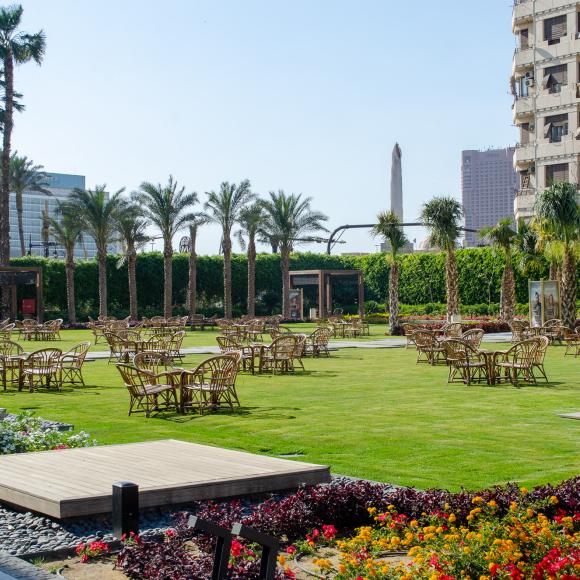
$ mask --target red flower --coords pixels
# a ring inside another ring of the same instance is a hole
[[[286,553],[289,554],[293,554],[297,552],[297,548],[293,545],[291,545],[286,548]]]
[[[331,540],[336,536],[337,532],[336,528],[332,525],[324,525],[322,526],[323,534],[324,538],[327,540]]]
[[[237,540],[233,539],[235,540],[232,540],[231,549],[231,553],[233,557],[239,557],[242,553],[243,549],[243,545]]]
[[[167,529],[165,532],[165,536],[171,538],[169,537],[174,537],[176,535],[175,531],[171,529]]]
[[[89,559],[89,558],[87,554],[83,554],[81,558],[81,563],[87,563]]]
[[[77,546],[75,552],[76,550],[77,555],[81,554],[84,550],[85,548],[85,544],[82,542],[80,542]]]

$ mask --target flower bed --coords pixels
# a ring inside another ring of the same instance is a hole
[[[514,485],[493,488],[477,493],[462,492],[455,494],[440,490],[420,491],[409,489],[398,489],[363,481],[345,481],[302,489],[281,499],[273,498],[248,509],[239,501],[199,504],[195,512],[201,517],[229,528],[236,520],[279,538],[286,545],[286,553],[280,560],[279,578],[295,578],[293,563],[297,553],[321,553],[315,560],[319,576],[360,579],[371,578],[434,578],[442,580],[456,578],[577,578],[580,552],[580,476],[554,487],[547,485],[529,491]],[[162,543],[129,538],[118,558],[117,565],[130,578],[204,577],[211,568],[213,539],[186,528],[187,514],[180,514],[175,529],[169,532]],[[236,539],[230,563],[231,578],[253,578],[258,568],[259,549],[255,546]],[[383,561],[383,554],[404,553],[413,561],[390,566]],[[335,550],[339,560],[336,566],[326,557],[329,550]],[[560,575],[550,575],[553,570],[562,571]]]
[[[59,430],[58,424],[50,424],[28,412],[17,415],[9,415],[0,421],[0,455],[16,453],[61,449],[92,446],[96,444],[85,431],[74,434],[69,431],[63,431]]]

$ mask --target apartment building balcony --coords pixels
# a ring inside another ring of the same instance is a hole
[[[532,46],[528,46],[526,47],[517,47],[514,52],[512,63],[512,72],[519,70],[528,68],[533,65],[534,61],[534,52]]]
[[[532,117],[534,112],[533,101],[532,97],[516,97],[512,106],[513,116],[514,123],[518,119],[520,120],[525,118]]]
[[[529,165],[535,158],[535,151],[534,142],[528,143],[517,143],[514,154],[514,167]]]
[[[532,0],[514,0],[512,19],[513,26],[527,21],[531,21],[533,17],[534,9]],[[571,0],[536,0],[535,5],[535,10],[536,16],[540,16],[544,13],[555,11],[568,7],[572,4]]]

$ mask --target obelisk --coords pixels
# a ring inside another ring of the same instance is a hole
[[[392,155],[391,176],[390,203],[390,208],[400,220],[403,223],[403,196],[402,183],[402,162],[401,164],[402,152],[398,143],[396,143],[393,149]]]

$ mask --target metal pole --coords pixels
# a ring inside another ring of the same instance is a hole
[[[120,539],[124,534],[139,533],[139,490],[138,485],[130,482],[119,482],[112,485],[112,512],[113,534],[116,538]]]

